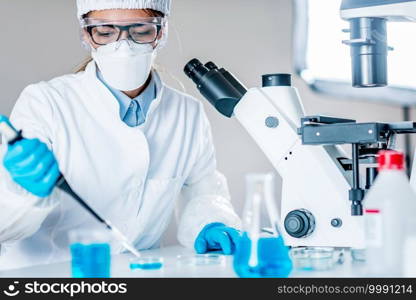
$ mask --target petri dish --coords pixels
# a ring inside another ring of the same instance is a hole
[[[164,263],[164,261],[162,257],[142,257],[140,258],[134,258],[130,260],[130,268],[132,271],[137,270],[157,270],[162,268]]]
[[[351,256],[353,260],[353,262],[365,262],[366,260],[366,254],[365,249],[357,249],[353,248],[352,250],[351,248]]]
[[[329,270],[333,268],[335,264],[334,255],[334,248],[328,247],[301,247],[299,248],[292,248],[290,252],[291,257],[293,262],[294,268],[302,270],[307,270],[322,271]]]
[[[177,256],[177,262],[179,265],[188,266],[199,266],[220,265],[224,265],[225,263],[225,258],[223,255],[217,254],[197,254],[195,255],[181,255]]]
[[[295,269],[308,270],[312,270],[312,267],[310,259],[309,254],[306,248],[292,248],[290,251],[290,257],[292,258],[293,266]]]

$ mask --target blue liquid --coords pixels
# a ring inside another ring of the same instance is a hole
[[[78,243],[71,245],[72,265],[72,276],[75,278],[110,278],[110,265],[111,259],[110,248],[109,244],[91,244],[87,245]]]
[[[249,262],[251,253],[251,241],[246,232],[244,233],[236,250],[233,263],[234,269],[239,277],[248,278],[287,278],[292,270],[292,262],[289,255],[289,249],[284,244],[283,240],[280,236],[277,238],[260,238],[258,241],[258,264],[254,267],[249,266]]]
[[[154,270],[161,269],[163,265],[163,264],[159,262],[157,263],[131,263],[130,265],[130,269],[133,270],[137,269],[148,270]]]

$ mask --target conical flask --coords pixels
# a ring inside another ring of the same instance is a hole
[[[281,278],[288,277],[292,269],[292,263],[289,254],[289,249],[285,245],[279,229],[279,217],[275,202],[274,185],[275,176],[271,173],[266,174],[248,174],[246,177],[246,201],[243,214],[243,234],[235,253],[233,265],[235,272],[241,277],[268,277]]]

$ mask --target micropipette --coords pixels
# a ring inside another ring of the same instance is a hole
[[[69,195],[76,201],[93,216],[96,220],[104,225],[107,229],[111,231],[115,238],[122,242],[122,245],[129,251],[137,257],[141,256],[139,252],[135,248],[128,240],[126,236],[115,227],[108,221],[103,218],[92,208],[79,196],[74,192],[67,182],[62,174],[61,174],[55,186]],[[12,145],[18,141],[23,140],[22,132],[15,129],[9,121],[8,118],[0,115],[0,132],[9,145]]]

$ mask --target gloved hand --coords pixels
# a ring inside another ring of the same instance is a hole
[[[4,165],[10,174],[13,180],[25,189],[38,197],[46,197],[50,195],[56,182],[58,179],[60,174],[57,162],[53,154],[46,145],[37,139],[23,139],[8,146],[8,150],[3,160]]]
[[[240,238],[240,232],[234,228],[228,227],[221,223],[212,223],[205,226],[198,236],[195,242],[195,249],[198,254],[203,254],[209,251],[221,250],[225,255],[229,255],[233,254]]]

